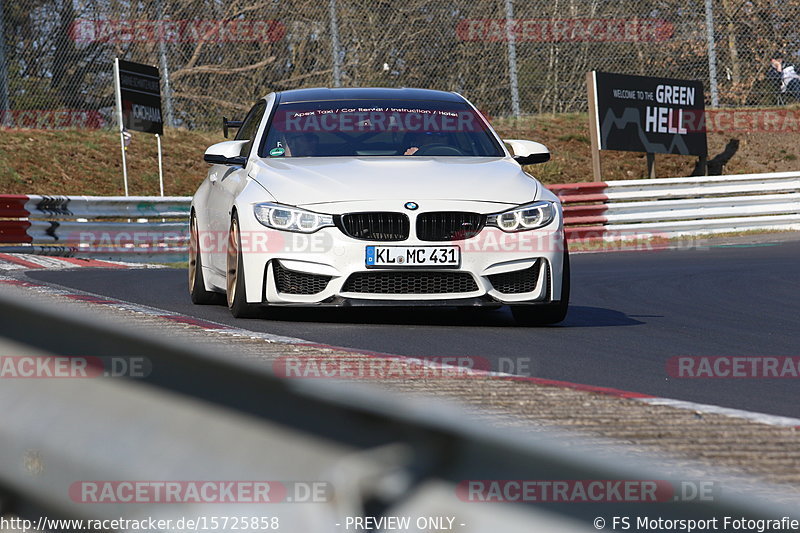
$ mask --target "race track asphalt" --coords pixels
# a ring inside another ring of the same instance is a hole
[[[709,247],[698,249],[582,254],[572,255],[572,304],[567,320],[559,326],[539,328],[516,327],[508,309],[467,311],[447,308],[419,309],[280,309],[279,318],[235,320],[224,306],[192,306],[187,295],[185,270],[167,269],[32,271],[27,275],[33,279],[248,329],[344,347],[412,356],[475,356],[490,359],[495,370],[639,392],[664,397],[800,418],[800,378],[676,378],[667,371],[667,361],[677,356],[800,357],[800,241],[771,244]]]

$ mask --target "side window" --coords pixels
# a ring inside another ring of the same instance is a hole
[[[249,142],[243,146],[240,155],[245,157],[248,156],[253,145],[257,131],[264,114],[266,107],[266,102],[262,99],[251,108],[236,135],[235,140],[248,140]]]

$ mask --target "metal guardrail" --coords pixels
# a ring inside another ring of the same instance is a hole
[[[0,289],[0,345],[52,354],[109,357],[147,356],[153,365],[150,373],[139,379],[0,380],[0,400],[11,408],[0,410],[0,496],[5,512],[95,519],[216,515],[280,516],[281,530],[313,532],[342,531],[345,516],[373,516],[450,514],[456,516],[464,533],[544,531],[593,531],[597,516],[646,516],[667,519],[708,519],[725,516],[764,520],[797,516],[797,507],[777,504],[774,489],[758,485],[726,484],[709,499],[658,502],[550,503],[532,502],[509,504],[462,501],[456,487],[467,480],[695,480],[685,467],[660,468],[663,458],[632,456],[610,444],[599,444],[573,434],[555,434],[539,427],[535,433],[492,427],[455,407],[435,399],[406,396],[358,384],[279,379],[254,360],[125,328],[93,313],[70,309],[68,313],[29,300],[20,289]],[[89,504],[76,501],[69,488],[81,480],[132,480],[319,480],[329,483],[334,496],[323,501],[238,505],[200,503],[182,504]],[[725,483],[722,473],[714,482]]]
[[[800,230],[800,172],[721,176],[653,179],[582,183],[548,186],[563,202],[568,236],[573,239],[590,238],[613,238],[648,234],[668,237],[692,234],[707,234],[753,230]]]
[[[570,240],[599,238],[610,239],[646,235],[668,237],[691,234],[708,234],[749,230],[783,230],[800,229],[800,171],[764,174],[632,180],[581,183],[547,186],[563,201],[567,234]],[[190,197],[120,197],[0,195],[0,251],[62,255],[77,254],[111,259],[183,261],[187,250]]]
[[[21,246],[28,246],[27,253],[62,255],[86,255],[94,257],[134,261],[183,261],[187,252],[190,197],[118,197],[72,196],[0,195],[0,251],[19,252]]]

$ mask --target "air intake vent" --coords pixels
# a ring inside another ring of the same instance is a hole
[[[420,214],[416,219],[416,232],[419,239],[425,241],[444,241],[463,240],[471,238],[478,234],[485,224],[485,216],[477,213],[461,212],[432,212]]]
[[[526,269],[505,273],[487,276],[491,284],[498,292],[506,294],[517,294],[531,292],[536,290],[539,274],[539,260],[534,265]]]
[[[466,293],[478,290],[477,284],[472,276],[466,272],[363,272],[352,274],[345,283],[343,292],[379,294],[431,294]]]
[[[356,239],[372,241],[401,241],[408,238],[410,231],[410,225],[408,216],[402,213],[386,212],[366,212],[342,215],[338,221],[340,229],[347,235]]]
[[[290,270],[282,266],[279,261],[273,261],[273,273],[278,293],[307,295],[316,294],[323,291],[332,277],[298,272]]]

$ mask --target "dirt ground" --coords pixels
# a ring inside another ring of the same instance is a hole
[[[0,194],[95,195],[120,195],[124,193],[119,134],[108,130],[80,130],[53,131],[31,130],[0,130]],[[168,130],[163,138],[163,166],[166,195],[191,195],[205,176],[208,166],[203,160],[203,153],[210,144],[224,140],[222,133],[192,132],[181,130]],[[155,136],[135,132],[126,154],[128,169],[130,195],[159,195],[157,148]]]

